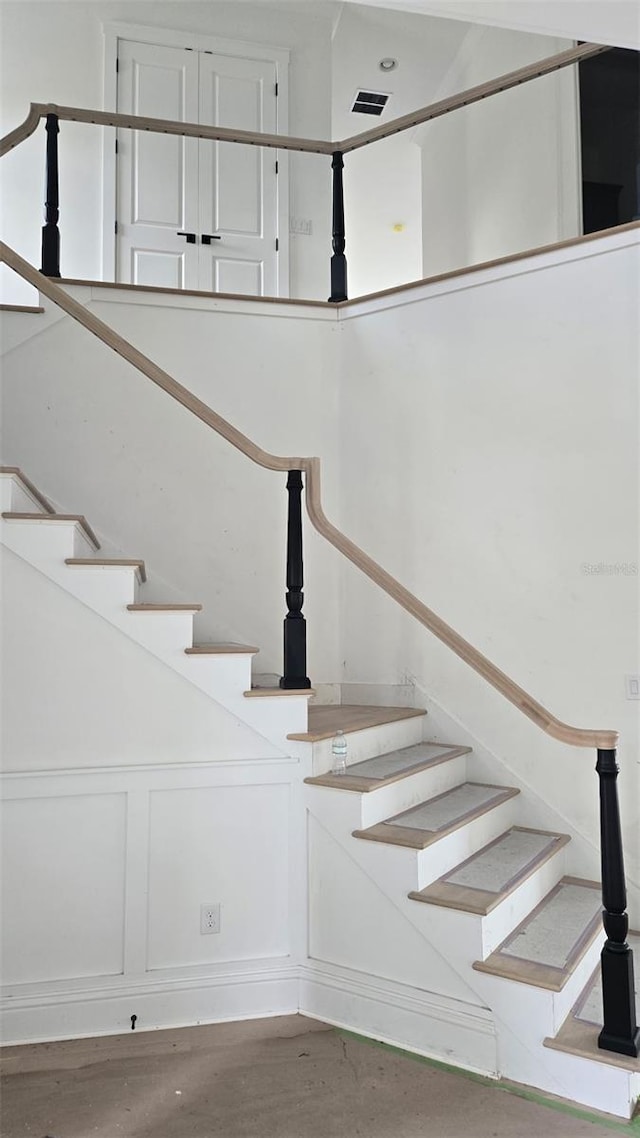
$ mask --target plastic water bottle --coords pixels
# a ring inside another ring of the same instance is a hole
[[[346,762],[347,748],[347,742],[342,730],[338,730],[332,742],[332,755],[333,759],[332,768],[332,774],[337,775],[342,775],[346,774],[347,768]]]

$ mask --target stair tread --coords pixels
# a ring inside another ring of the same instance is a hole
[[[140,579],[143,583],[147,580],[145,562],[140,559],[110,558],[67,558],[64,563],[70,566],[106,568],[111,567],[133,567],[139,569]]]
[[[570,841],[569,835],[514,826],[455,867],[448,873],[420,891],[413,891],[408,895],[414,900],[482,915],[486,915],[508,896],[539,867]]]
[[[312,705],[309,710],[308,732],[289,734],[287,739],[309,742],[316,742],[333,738],[337,730],[342,730],[345,734],[409,718],[427,715],[424,709],[402,707],[363,705]]]
[[[603,1026],[601,968],[598,964],[571,1012],[554,1038],[544,1039],[544,1045],[550,1048],[634,1071],[640,1071],[640,1059],[603,1050],[598,1047],[598,1036]],[[640,931],[630,931],[627,938],[634,955],[636,1017],[640,1024]]]
[[[258,647],[231,642],[220,642],[218,643],[198,644],[185,649],[186,654],[193,655],[212,655],[235,654],[256,654],[260,651]]]
[[[126,605],[129,611],[140,612],[197,612],[201,611],[203,606],[199,603],[189,604],[173,604],[151,603],[135,603]]]
[[[474,969],[557,991],[562,989],[582,957],[602,928],[601,888],[599,883],[566,876],[486,960],[473,962]]]
[[[355,837],[418,849],[424,849],[441,838],[518,794],[520,790],[511,787],[465,782],[389,819],[363,830],[353,831]]]
[[[24,473],[19,467],[0,466],[0,474],[12,476],[20,480],[32,496],[39,502],[46,514],[55,514],[55,510],[51,504],[35,485]]]
[[[471,747],[429,742],[424,742],[405,748],[389,752],[348,766],[346,774],[338,775],[327,772],[321,775],[304,779],[308,784],[366,793],[393,783],[418,772],[435,766],[471,751]]]
[[[44,523],[75,522],[81,527],[91,543],[96,550],[101,547],[96,536],[83,515],[59,514],[18,512],[7,511],[2,513],[2,517],[7,520],[32,521],[38,523]]]
[[[248,690],[243,693],[246,698],[286,697],[297,696],[313,696],[315,692],[314,688],[294,689],[288,689],[260,687],[256,687]],[[289,739],[295,736],[288,736]]]

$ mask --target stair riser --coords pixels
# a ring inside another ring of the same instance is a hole
[[[152,653],[159,656],[172,666],[181,671],[185,660],[184,649],[193,643],[193,615],[188,612],[130,612],[126,610],[116,619],[118,624],[125,629],[130,636]]]
[[[532,911],[564,876],[566,859],[566,846],[563,846],[538,868],[502,902],[482,919],[482,959],[486,959]]]
[[[479,817],[465,824],[418,853],[418,869],[419,889],[423,888],[448,872],[455,866],[478,851],[514,824],[517,798],[511,798],[490,809]]]
[[[230,655],[202,656],[186,656],[180,665],[184,675],[194,684],[215,697],[216,691],[220,694],[224,691],[239,694],[250,688],[252,655],[231,654]]]
[[[406,777],[379,789],[361,795],[361,821],[358,828],[366,828],[453,788],[466,780],[468,755],[462,755],[431,768]]]
[[[423,733],[426,717],[419,716],[347,734],[347,766],[388,752],[417,744],[423,740]],[[332,763],[331,738],[313,743],[313,774],[317,775],[330,771]]]
[[[0,512],[13,512],[44,513],[42,505],[14,475],[0,474]]]
[[[437,935],[441,943],[455,945],[456,966],[464,970],[470,969],[475,960],[486,958],[530,912],[542,899],[564,874],[564,848],[538,870],[498,907],[485,917],[456,909],[414,902],[419,911],[414,918],[427,937],[433,937],[434,926],[437,926]]]
[[[394,903],[402,905],[409,892],[419,888],[418,851],[410,848],[369,841],[357,838],[351,838],[346,847],[365,872]]]
[[[366,796],[333,788],[310,786],[304,786],[305,803],[310,813],[320,821],[324,827],[337,836],[339,841],[348,842],[353,831],[362,828],[362,804],[361,799]]]
[[[91,556],[95,551],[84,542],[81,552],[77,551],[76,523],[70,522],[42,523],[2,519],[0,532],[3,544],[32,565],[48,575],[55,575],[67,558],[78,556]]]
[[[640,1095],[640,1075],[602,1063],[595,1063],[581,1057],[554,1051],[552,1060],[553,1076],[562,1082],[564,1097],[579,1103],[588,1108],[603,1111],[628,1120],[632,1117],[637,1100]],[[551,1089],[544,1086],[540,1089]]]
[[[473,970],[473,986],[487,1001],[498,1017],[508,1024],[522,1042],[529,1047],[537,1049],[545,1038],[556,1034],[572,1008],[598,963],[604,936],[603,932],[590,947],[576,966],[570,978],[560,992]]]
[[[456,786],[465,780],[467,755],[459,757],[379,789],[364,793],[342,790],[338,788],[315,786],[307,788],[307,800],[312,813],[321,818],[339,833],[347,834],[359,829],[364,829]]]
[[[62,582],[65,588],[85,604],[104,614],[109,614],[113,610],[121,609],[127,605],[135,602],[137,595],[137,574],[133,568],[121,567],[113,567],[89,568],[63,565],[56,578]]]
[[[240,719],[251,725],[262,734],[267,734],[268,738],[282,740],[278,744],[286,754],[301,758],[303,777],[307,777],[309,773],[310,761],[304,751],[299,750],[301,744],[288,741],[286,737],[288,733],[304,733],[308,726],[308,696],[275,696],[260,698],[240,698],[237,704],[237,713]],[[231,707],[231,703],[225,705]]]

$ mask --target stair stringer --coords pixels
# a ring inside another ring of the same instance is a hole
[[[497,1047],[492,1015],[442,953],[434,949],[403,911],[362,867],[349,849],[308,809],[307,823],[309,932],[306,964],[302,969],[300,1011],[384,1041],[492,1077],[497,1077]],[[339,877],[340,891],[332,888]]]
[[[125,606],[135,600],[134,570],[125,568],[110,571],[109,578],[117,574],[122,584],[121,596],[114,597],[113,581],[104,581],[105,587],[83,588],[83,572],[65,565],[63,544],[59,534],[34,541],[24,533],[30,526],[0,520],[0,540],[8,549],[163,663],[265,739],[280,755],[299,757],[295,743],[287,740],[287,733],[306,731],[308,695],[270,696],[251,700],[243,695],[244,683],[237,684],[238,657],[230,660],[220,657],[216,661],[187,656],[184,650],[192,644],[192,617],[188,614],[142,614],[129,612]],[[179,618],[185,634],[157,636],[161,624],[170,629]],[[68,556],[78,555],[70,526]],[[246,687],[250,685],[250,669],[246,675]],[[87,548],[83,555],[88,557],[93,551]]]
[[[126,771],[160,765],[182,769],[182,764],[241,763],[286,763],[286,769],[305,771],[294,757],[284,756],[260,734],[173,671],[129,637],[123,637],[114,626],[4,546],[0,546],[4,664],[3,775],[10,778],[37,771],[53,772],[98,769]]]
[[[408,898],[409,890],[423,887],[419,860],[421,851],[351,837],[351,822],[357,821],[362,795],[324,791],[325,805],[320,801],[321,787],[307,795],[307,809],[380,891],[419,933],[440,958],[448,963],[482,1006],[491,1010],[497,1038],[496,1075],[627,1118],[632,1110],[632,1079],[628,1071],[586,1060],[574,1063],[556,1062],[556,1053],[543,1046],[544,1038],[555,1035],[597,964],[604,933],[595,939],[560,993],[474,971],[472,963],[487,954],[483,946],[482,919],[474,914],[421,904]],[[335,811],[326,794],[352,800]],[[585,1076],[584,1062],[593,1070]]]

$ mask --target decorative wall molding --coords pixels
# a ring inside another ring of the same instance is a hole
[[[136,1015],[136,1030],[149,1030],[294,1013],[298,1011],[298,971],[288,956],[209,966],[151,972],[143,976],[127,978],[120,976],[70,980],[53,984],[17,985],[7,989],[0,1006],[3,1023],[3,1044],[7,1045],[122,1033],[131,1030],[131,1016]]]
[[[496,1077],[498,1072],[497,1042],[492,1014],[489,1010],[450,999],[443,995],[424,991],[393,981],[324,962],[309,960],[300,970],[300,1013],[415,1053]]]

